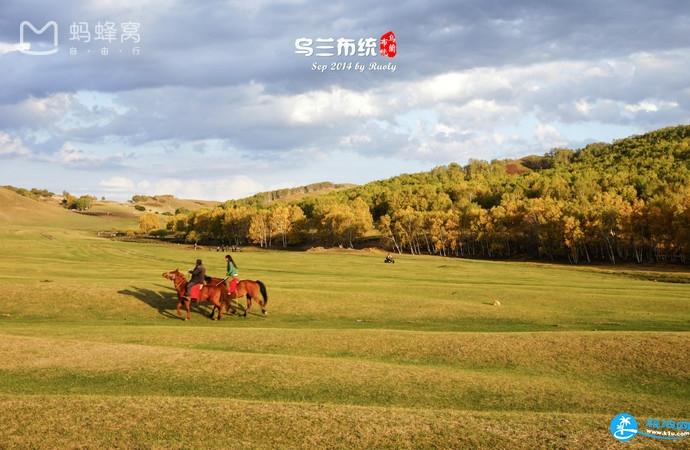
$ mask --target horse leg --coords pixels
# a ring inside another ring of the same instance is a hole
[[[233,302],[237,303],[236,300],[234,293],[233,295],[229,296],[228,299],[228,305],[230,314],[236,314],[236,309],[234,304],[233,303]]]
[[[248,293],[246,296],[247,301],[246,306],[244,313],[244,317],[247,317],[248,311],[250,310],[252,303],[252,298]]]
[[[186,299],[185,303],[186,309],[186,319],[184,320],[191,320],[191,312],[190,314],[191,306],[191,299]]]
[[[178,302],[176,308],[176,312],[178,317],[181,317],[181,309],[182,303],[182,299],[178,294]]]
[[[252,298],[256,298],[261,308],[262,314],[264,317],[267,314],[265,306],[266,304],[265,300],[262,295],[256,287],[254,287],[252,291],[253,291],[252,294],[248,293],[247,295],[250,300],[250,302]]]

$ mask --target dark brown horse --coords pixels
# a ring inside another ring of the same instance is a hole
[[[222,319],[223,307],[229,304],[228,295],[223,285],[221,279],[211,278],[201,287],[198,299],[193,299],[200,303],[208,301],[214,305],[210,316],[214,321],[215,310],[218,309],[218,320]],[[181,316],[181,307],[185,305],[186,311],[186,320],[190,320],[191,299],[185,296],[187,285],[186,277],[177,269],[171,271],[165,272],[161,275],[165,278],[173,281],[178,297],[178,301],[176,309],[178,316]]]
[[[266,306],[268,302],[268,296],[265,284],[259,280],[252,280],[246,279],[238,282],[236,289],[232,294],[228,293],[226,306],[231,310],[234,311],[234,307],[233,302],[239,305],[238,299],[245,297],[246,299],[246,304],[244,307],[244,316],[245,318],[252,305],[252,300],[256,299],[261,307],[262,313],[265,317],[267,315]],[[221,280],[219,285],[223,286],[223,280]]]

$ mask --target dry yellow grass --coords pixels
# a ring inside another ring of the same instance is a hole
[[[211,274],[223,273],[222,253],[196,252],[182,246],[139,244],[98,239],[91,231],[101,218],[78,218],[28,226],[9,221],[0,230],[0,448],[409,448],[564,449],[621,448],[606,430],[613,414],[627,410],[641,421],[650,416],[688,420],[689,409],[690,286],[677,271],[672,272],[674,284],[650,280],[670,272],[645,268],[643,277],[630,268],[620,271],[525,263],[512,263],[402,256],[395,265],[384,265],[380,254],[365,252],[287,252],[249,251],[236,255],[244,276],[265,280],[270,293],[269,316],[209,321],[196,306],[188,324],[174,316],[175,298],[171,284],[160,277],[161,272],[177,267],[184,269],[198,256],[204,257]],[[682,448],[683,444],[668,444],[637,437],[628,448]]]
[[[29,394],[72,392],[79,394],[107,394],[121,388],[130,393],[204,396],[367,405],[488,410],[517,410],[602,413],[617,408],[633,406],[642,414],[682,415],[687,408],[684,398],[660,392],[653,395],[626,385],[617,387],[617,371],[604,372],[594,379],[580,363],[573,372],[566,366],[557,372],[548,358],[531,361],[521,367],[498,356],[492,357],[490,351],[473,369],[471,363],[462,368],[445,365],[390,363],[358,358],[245,353],[194,350],[157,346],[89,342],[57,338],[23,337],[4,334],[0,358],[3,362],[0,392],[21,392]],[[653,370],[655,377],[681,378],[688,372],[681,366],[679,374],[667,374]],[[503,349],[506,354],[528,351],[519,343]],[[602,348],[595,353],[602,357],[619,349],[602,344]]]
[[[385,407],[366,407],[278,402],[262,402],[209,398],[177,398],[153,396],[136,397],[90,396],[16,396],[0,395],[0,409],[3,413],[3,425],[0,429],[0,440],[5,448],[167,448],[251,448],[264,449],[287,448],[380,448],[401,449],[424,448],[488,448],[500,450],[529,449],[584,449],[620,449],[621,444],[611,439],[605,426],[600,425],[610,419],[605,415],[592,415],[549,413],[475,412],[440,409]],[[687,448],[681,443],[633,440],[624,448],[637,449],[674,449]]]

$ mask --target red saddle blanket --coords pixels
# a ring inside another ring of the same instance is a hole
[[[201,290],[203,286],[203,284],[197,284],[193,286],[192,287],[190,293],[190,298],[195,301],[197,301],[200,297]]]

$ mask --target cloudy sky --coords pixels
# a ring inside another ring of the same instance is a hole
[[[685,1],[549,1],[527,0],[350,2],[169,0],[97,0],[75,1],[1,0],[0,5],[0,183],[125,199],[138,192],[220,200],[245,196],[258,191],[323,181],[359,183],[473,158],[493,159],[545,152],[556,146],[579,146],[594,141],[606,141],[668,125],[690,122],[690,5]],[[296,38],[378,39],[389,30],[397,35],[398,53],[394,58],[378,55],[305,56],[295,53]],[[25,26],[25,41],[20,45],[20,24],[27,20],[38,30],[51,20],[58,25],[58,52],[40,57],[23,52],[53,50],[51,28],[38,35]],[[337,62],[395,64],[395,70],[313,70],[313,64],[329,66]]]

